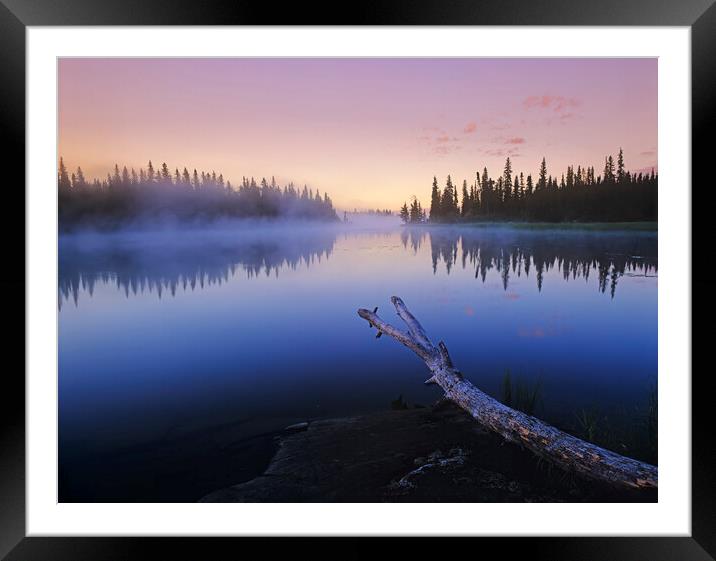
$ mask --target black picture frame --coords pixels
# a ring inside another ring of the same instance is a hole
[[[716,124],[716,7],[713,0],[683,0],[676,2],[645,0],[528,0],[385,0],[379,3],[292,3],[278,7],[267,2],[214,0],[200,2],[183,0],[0,0],[0,129],[4,138],[3,168],[10,181],[3,192],[5,214],[1,223],[7,272],[2,277],[5,318],[3,388],[0,415],[0,556],[12,561],[40,559],[200,559],[236,557],[246,545],[262,546],[270,556],[277,547],[314,555],[329,551],[333,557],[363,558],[369,548],[386,546],[371,539],[323,540],[319,549],[304,539],[241,538],[252,544],[236,544],[236,538],[135,538],[25,537],[25,387],[24,374],[25,308],[23,300],[15,296],[25,291],[25,246],[20,241],[20,232],[25,232],[24,170],[25,138],[25,34],[27,26],[114,25],[432,25],[687,26],[691,28],[692,126],[692,184],[711,189],[707,176],[709,135]],[[572,561],[581,560],[707,560],[716,558],[716,441],[712,434],[710,372],[696,366],[711,332],[706,323],[713,310],[712,283],[706,274],[691,278],[692,300],[697,302],[692,318],[692,537],[474,538],[484,543],[467,547],[498,549],[500,556]],[[708,242],[708,204],[693,204],[698,190],[686,185],[682,188],[692,196],[692,256],[699,255],[698,246]],[[417,545],[423,555],[444,555],[444,543],[423,540]],[[668,411],[660,417],[668,422]]]

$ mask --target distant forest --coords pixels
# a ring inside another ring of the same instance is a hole
[[[399,213],[403,222],[413,224],[425,222],[446,223],[500,220],[557,222],[602,222],[657,221],[658,174],[632,173],[625,169],[623,152],[620,148],[616,162],[611,155],[606,158],[602,175],[596,175],[593,167],[569,166],[560,178],[548,174],[546,160],[542,159],[539,174],[536,181],[529,175],[513,172],[512,161],[507,157],[502,175],[495,180],[489,176],[487,168],[477,172],[474,182],[463,181],[460,196],[459,189],[448,174],[445,186],[440,191],[437,178],[433,178],[429,216],[418,199],[414,197],[410,205],[404,204]]]
[[[165,220],[181,222],[206,222],[228,218],[287,218],[332,221],[339,220],[329,196],[308,188],[298,189],[293,183],[280,187],[272,177],[268,182],[264,177],[258,184],[254,178],[244,178],[239,186],[234,186],[220,174],[194,171],[190,173],[185,166],[181,172],[176,168],[172,173],[165,162],[156,171],[150,161],[146,169],[135,170],[115,165],[113,172],[103,180],[86,181],[81,167],[69,173],[61,157],[58,170],[59,227],[62,232],[84,227],[104,229],[115,229],[129,224],[155,220]]]

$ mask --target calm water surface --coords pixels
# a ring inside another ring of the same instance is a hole
[[[274,445],[271,435],[293,422],[389,409],[398,396],[410,405],[429,405],[441,395],[439,389],[422,385],[428,370],[416,356],[386,337],[377,340],[355,310],[376,307],[384,318],[399,323],[388,298],[400,295],[433,339],[445,341],[457,366],[484,391],[502,399],[507,371],[512,382],[537,393],[535,414],[568,430],[586,430],[589,415],[636,426],[641,420],[657,378],[657,238],[655,233],[565,232],[480,228],[381,229],[298,227],[281,229],[267,226],[223,231],[67,237],[60,240],[59,287],[59,476],[61,501],[195,500],[208,492],[255,476],[270,458]]]

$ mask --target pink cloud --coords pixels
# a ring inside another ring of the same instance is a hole
[[[474,122],[470,122],[465,125],[465,126],[463,130],[464,133],[470,134],[475,132],[477,128],[477,124]]]
[[[433,152],[439,155],[446,155],[461,149],[462,147],[458,145],[452,144],[443,144],[433,148]]]
[[[491,143],[497,145],[518,145],[526,143],[526,138],[517,136],[513,137],[496,136],[490,140]]]
[[[521,157],[517,147],[513,147],[508,149],[502,148],[494,148],[490,149],[480,150],[487,155],[491,156],[500,157],[508,156],[513,157]]]
[[[447,131],[436,127],[425,127],[423,131],[428,131],[432,134],[425,134],[418,137],[418,140],[426,144],[430,152],[440,156],[444,156],[462,149],[461,139],[455,136],[451,136]]]
[[[523,101],[523,105],[528,109],[538,108],[543,109],[551,109],[555,112],[560,112],[566,109],[579,106],[582,102],[575,98],[552,95],[542,95],[540,96],[529,96]]]

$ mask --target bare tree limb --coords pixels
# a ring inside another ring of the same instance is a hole
[[[588,478],[605,482],[613,485],[636,489],[656,488],[658,484],[657,467],[610,451],[566,433],[534,417],[511,408],[484,393],[463,377],[453,364],[446,347],[442,341],[435,347],[416,318],[412,315],[399,297],[393,295],[391,299],[399,316],[407,325],[408,333],[403,332],[381,319],[374,310],[359,309],[357,314],[381,332],[388,335],[416,353],[427,365],[433,375],[425,383],[436,383],[444,390],[445,396],[466,411],[480,423],[510,441],[518,443],[564,470],[573,471]]]

